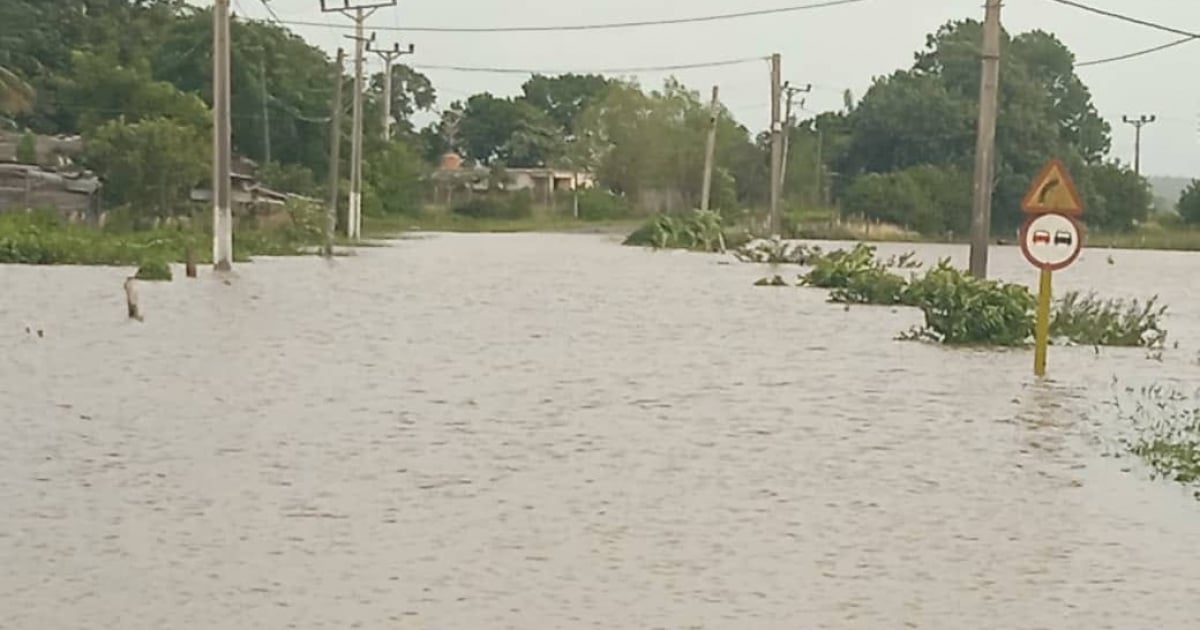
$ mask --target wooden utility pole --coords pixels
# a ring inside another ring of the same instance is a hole
[[[212,194],[214,213],[213,254],[214,268],[219,271],[232,270],[231,165],[232,161],[230,95],[230,73],[229,0],[214,0],[213,45],[213,171]]]
[[[976,278],[987,277],[988,253],[990,238],[991,208],[994,182],[996,121],[997,117],[1000,62],[1001,14],[1001,0],[987,0],[983,29],[982,68],[973,190],[972,227],[971,235],[970,272]]]
[[[391,49],[380,49],[374,48],[374,34],[371,38],[367,45],[368,51],[373,52],[383,59],[385,68],[383,78],[384,86],[382,121],[382,137],[385,142],[390,140],[392,136],[392,119],[393,67],[395,60],[404,55],[410,55],[415,53],[415,46],[411,43],[406,50],[402,50],[397,42]]]
[[[333,254],[333,242],[337,219],[337,211],[340,188],[340,156],[342,115],[343,111],[342,96],[344,89],[344,82],[343,78],[345,55],[344,49],[339,48],[337,52],[335,73],[334,77],[335,87],[331,115],[331,125],[330,134],[331,138],[327,212],[324,239],[324,255],[331,258]]]
[[[707,139],[701,203],[701,209],[706,211],[710,209],[712,180],[714,164],[719,118],[719,86],[713,86],[710,113],[710,124]]]
[[[792,87],[790,81],[784,83],[783,90],[786,95],[786,106],[784,120],[785,129],[783,135],[783,143],[780,178],[781,196],[786,189],[786,180],[788,165],[790,157],[790,137],[796,125],[792,113],[794,98],[798,93],[810,93],[812,88],[811,84],[804,88]]]
[[[776,53],[771,56],[771,124],[770,128],[771,138],[770,187],[769,204],[769,232],[772,237],[778,237],[781,233],[779,209],[781,192],[780,183],[782,156],[781,92],[782,86],[781,54]]]
[[[819,128],[816,121],[814,121],[814,127],[817,136],[815,170],[815,205],[821,206],[825,203],[824,192],[824,176],[823,153],[823,130]]]
[[[1148,124],[1156,122],[1157,116],[1152,114],[1150,115],[1142,115],[1136,118],[1128,116],[1123,116],[1123,122],[1132,125],[1135,129],[1135,147],[1134,166],[1135,174],[1140,176],[1141,172],[1140,165],[1141,143],[1142,128]]]

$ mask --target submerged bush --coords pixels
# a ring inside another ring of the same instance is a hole
[[[950,345],[982,344],[1004,346],[1018,346],[1027,343],[1033,331],[1035,298],[1025,286],[989,280],[981,280],[951,266],[948,261],[944,260],[918,280],[914,279],[904,292],[904,302],[916,306],[922,310],[925,320],[924,326],[911,333],[907,337],[927,339]]]
[[[1153,476],[1169,480],[1194,488],[1194,496],[1200,500],[1200,402],[1174,389],[1157,385],[1136,391],[1126,390],[1137,397],[1133,407],[1118,405],[1121,419],[1129,423],[1134,437],[1122,439],[1125,450],[1143,460],[1149,467]]]
[[[135,279],[146,281],[171,281],[173,277],[169,264],[160,260],[154,260],[141,263],[135,275]]]
[[[1102,346],[1157,346],[1166,341],[1166,333],[1160,325],[1167,307],[1157,303],[1157,296],[1143,303],[1137,300],[1127,301],[1116,299],[1103,300],[1094,294],[1082,295],[1078,292],[1069,292],[1055,303],[1051,323],[1051,336],[1055,338],[1065,338],[1075,343]]]
[[[725,247],[722,220],[719,212],[696,210],[683,216],[670,215],[658,215],[637,229],[624,241],[624,245],[649,246],[659,249],[686,249],[709,252],[724,251]]]
[[[905,290],[909,281],[890,270],[897,268],[914,268],[920,265],[914,261],[915,255],[910,253],[883,261],[877,259],[875,247],[859,243],[851,251],[838,250],[825,254],[815,254],[810,257],[811,271],[803,278],[806,285],[832,289],[830,300],[837,303],[885,305],[905,304]]]

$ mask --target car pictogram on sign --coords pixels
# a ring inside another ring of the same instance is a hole
[[[1049,231],[1039,230],[1034,232],[1032,239],[1033,244],[1050,244],[1051,240],[1051,236]]]
[[[1054,238],[1054,245],[1060,245],[1071,246],[1074,240],[1073,236],[1070,232],[1064,231],[1056,231]]]

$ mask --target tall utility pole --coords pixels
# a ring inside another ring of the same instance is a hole
[[[263,129],[264,155],[264,162],[269,164],[272,160],[270,119],[268,98],[269,100],[269,94],[267,84],[265,65],[265,58],[260,64],[260,74],[262,107]]]
[[[1135,146],[1134,169],[1136,174],[1140,176],[1141,172],[1140,165],[1141,143],[1142,127],[1148,124],[1154,123],[1157,119],[1156,115],[1141,115],[1136,118],[1128,116],[1123,116],[1123,122],[1132,125],[1135,129]]]
[[[706,211],[710,209],[712,178],[714,165],[719,117],[719,86],[712,86],[712,99],[710,113],[710,124],[707,139],[701,203],[701,209]]]
[[[983,30],[982,69],[974,178],[970,262],[970,273],[977,278],[987,277],[988,251],[990,236],[991,208],[994,183],[995,139],[998,102],[1001,26],[1001,0],[987,0]]]
[[[406,50],[402,50],[397,42],[391,49],[378,49],[373,46],[375,38],[373,34],[367,46],[367,50],[374,53],[384,60],[384,87],[382,125],[382,136],[385,142],[390,140],[392,136],[392,88],[393,80],[392,71],[395,60],[404,55],[410,55],[415,53],[415,46],[411,43]]]
[[[364,81],[363,72],[365,43],[364,26],[365,22],[378,8],[395,6],[398,0],[321,0],[322,10],[326,12],[341,12],[355,21],[355,34],[349,38],[355,39],[355,71],[352,131],[351,182],[347,228],[347,235],[352,239],[359,239],[361,232],[362,176],[363,140],[362,126],[363,113]]]
[[[818,123],[814,121],[814,127],[817,137],[815,167],[815,205],[821,206],[825,205],[824,188],[823,139],[823,130],[819,128]]]
[[[805,88],[793,87],[789,81],[784,83],[783,90],[786,95],[786,104],[784,120],[785,128],[783,135],[783,143],[780,178],[781,194],[786,188],[786,180],[790,150],[790,137],[796,125],[792,113],[794,99],[797,94],[811,92],[812,87],[810,83]],[[801,101],[802,109],[805,101]]]
[[[341,130],[343,109],[342,96],[344,89],[343,73],[344,69],[345,53],[344,49],[339,48],[337,52],[335,73],[334,78],[335,85],[331,115],[331,136],[328,201],[324,241],[324,255],[331,258],[333,254],[333,242],[336,229],[338,200],[340,196],[340,164]]]
[[[232,248],[231,173],[232,164],[230,90],[230,0],[214,0],[213,43],[213,170],[212,195],[214,208],[213,257],[215,270],[228,271],[232,269]]]
[[[770,215],[769,232],[772,237],[778,237],[781,232],[779,211],[781,193],[782,135],[782,124],[780,119],[781,109],[782,74],[780,54],[776,53],[771,56],[771,154],[769,207]]]

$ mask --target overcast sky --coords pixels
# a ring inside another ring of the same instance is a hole
[[[712,23],[564,33],[409,33],[379,30],[380,43],[415,43],[418,55],[404,60],[422,64],[574,70],[655,66],[758,57],[777,52],[783,54],[785,80],[815,84],[806,107],[816,111],[839,108],[846,87],[860,97],[873,78],[909,64],[928,33],[948,20],[982,16],[982,0],[869,0],[860,4]],[[1138,59],[1080,69],[1101,113],[1114,124],[1113,156],[1132,162],[1134,130],[1120,121],[1123,114],[1155,113],[1160,121],[1144,128],[1142,169],[1146,174],[1200,176],[1200,83],[1195,80],[1200,64],[1200,40]],[[806,4],[813,0],[400,0],[397,7],[380,10],[368,24],[375,27],[432,26],[476,27],[580,24],[696,16]],[[1007,0],[1003,22],[1010,31],[1041,29],[1056,33],[1082,61],[1109,57],[1171,41],[1180,37],[1092,14],[1044,0]],[[721,86],[723,102],[746,124],[755,130],[767,126],[770,97],[766,62],[755,62],[737,66],[636,74],[644,85],[657,84],[670,73],[705,94],[714,83]],[[1130,14],[1192,32],[1200,32],[1200,3],[1196,0],[1082,0],[1092,6]],[[505,95],[516,92],[525,77],[426,69],[439,91],[441,106],[483,90]],[[346,26],[350,22],[337,14],[321,14],[318,0],[270,0],[282,20],[317,21]],[[310,41],[330,50],[347,42],[335,28],[290,26]],[[235,12],[260,19],[268,16],[260,0],[235,0]]]

